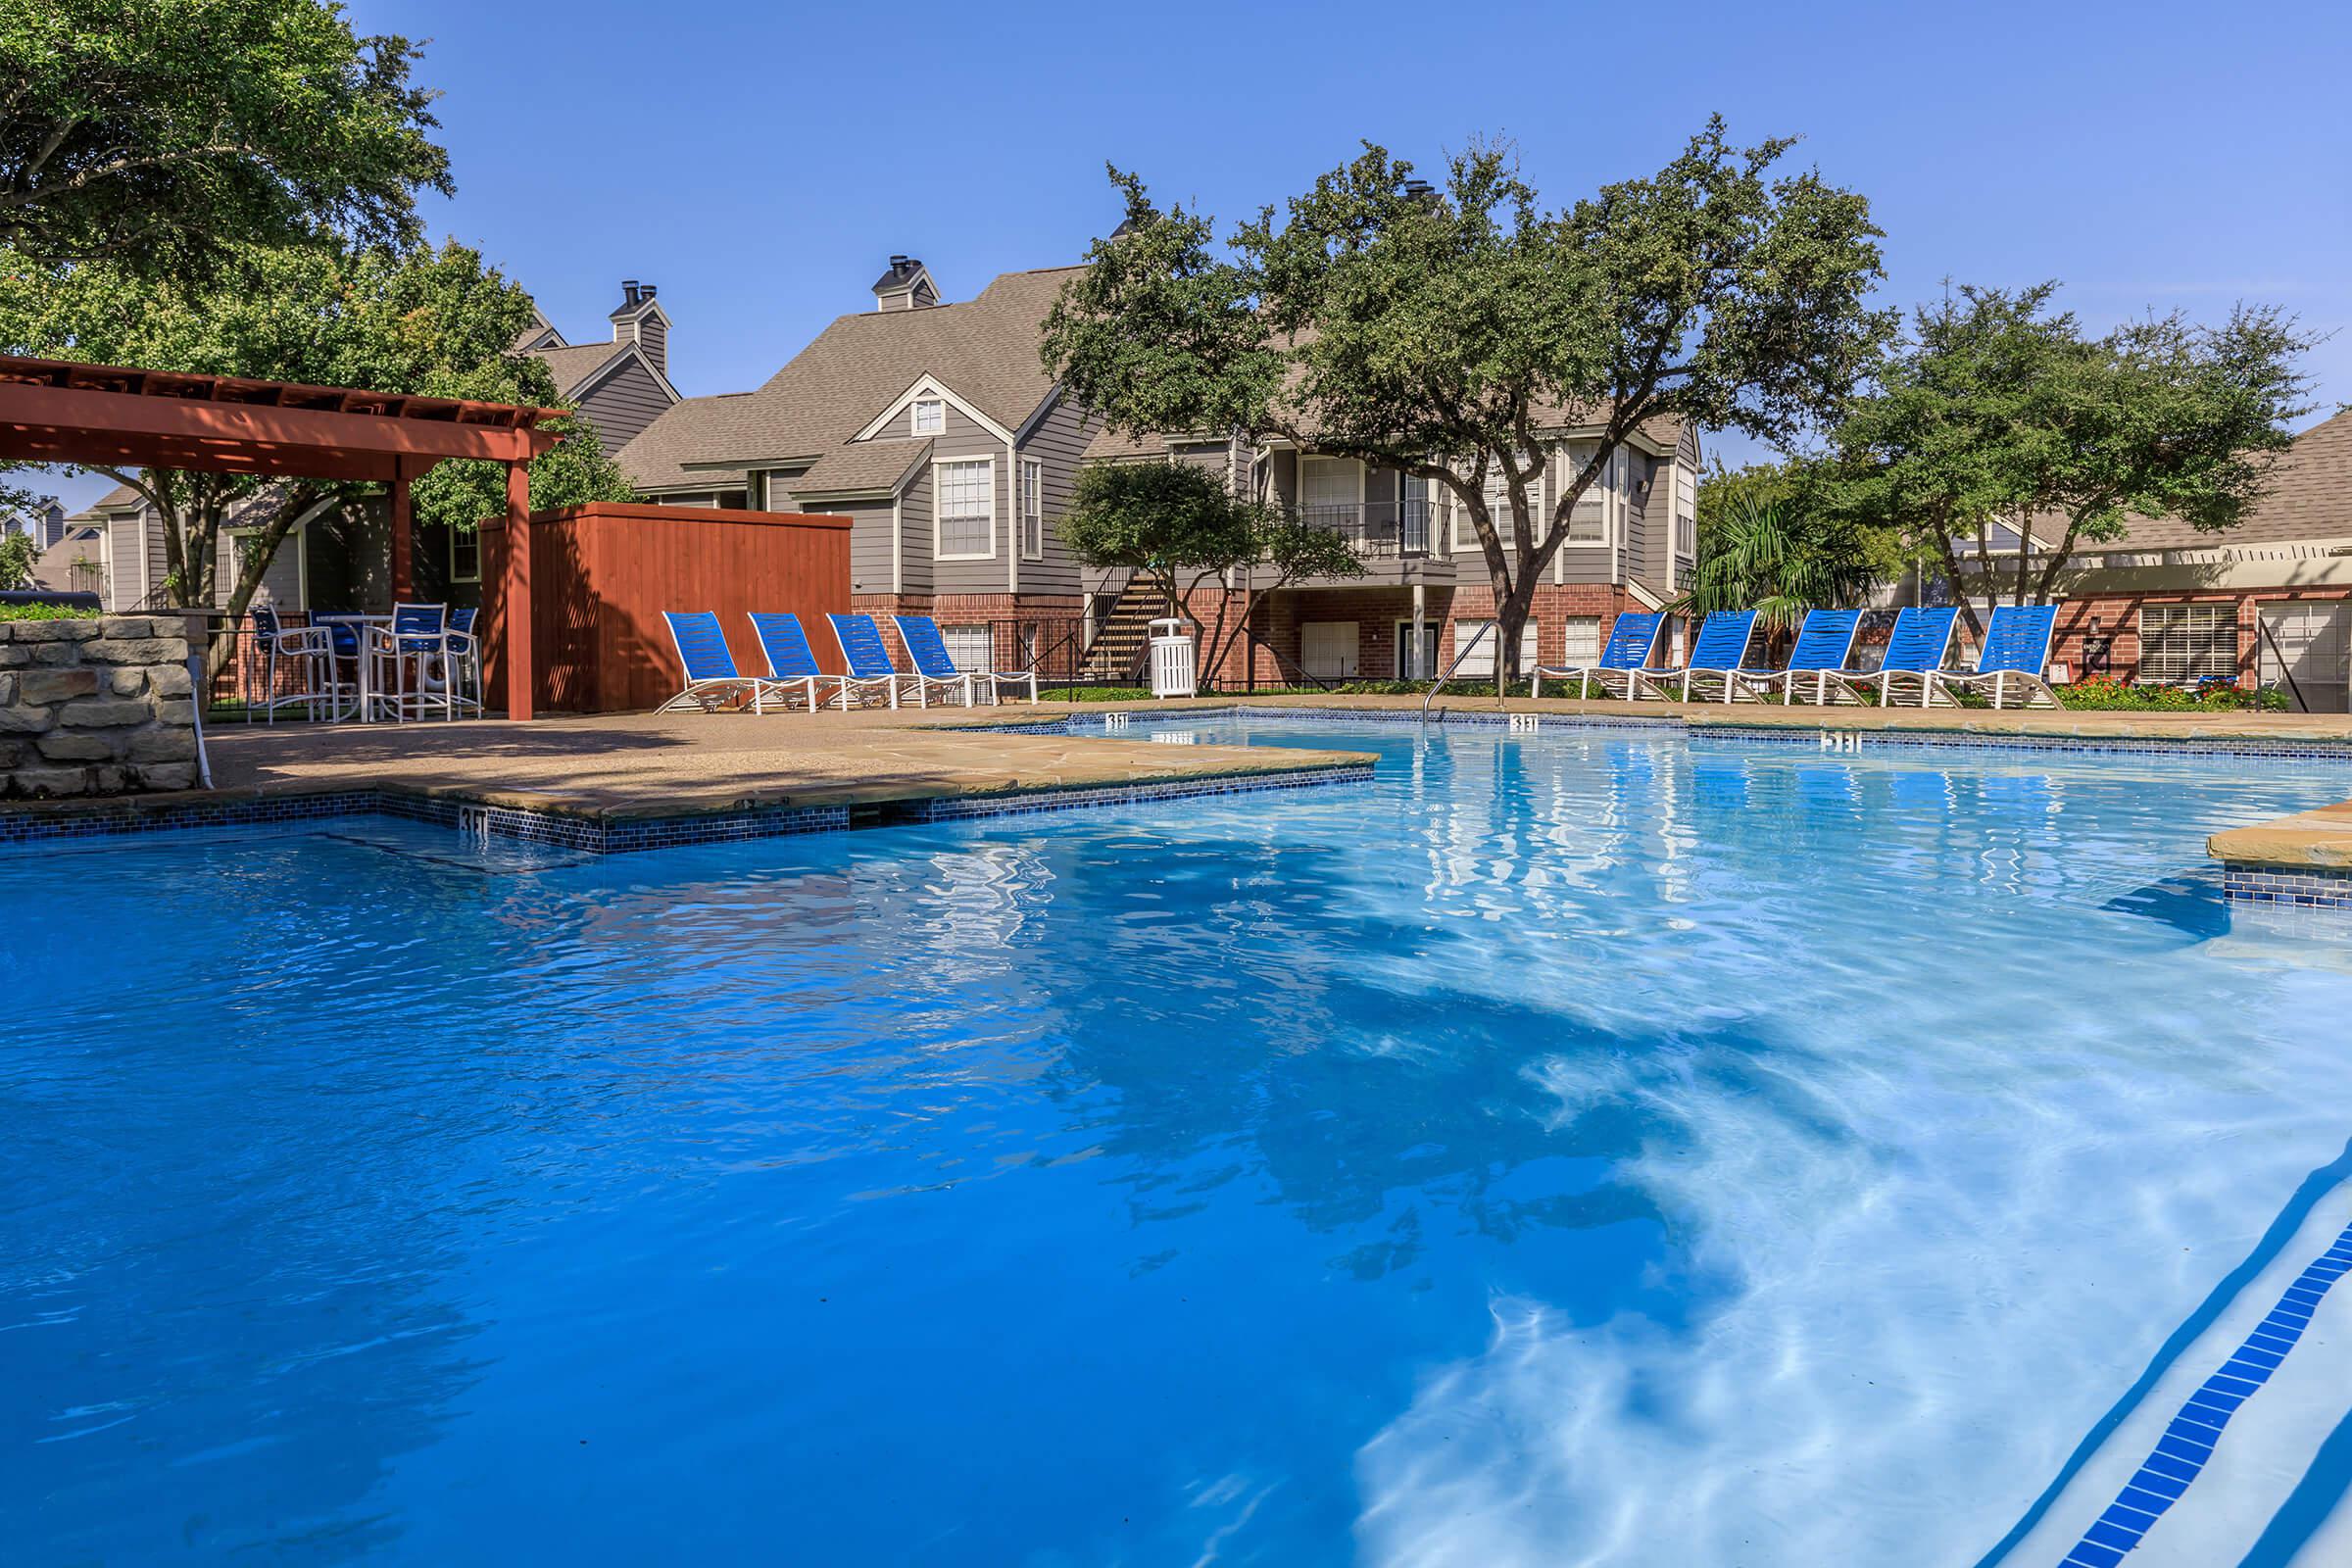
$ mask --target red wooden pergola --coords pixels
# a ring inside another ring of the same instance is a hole
[[[451,457],[498,462],[506,466],[508,537],[502,579],[505,626],[484,628],[489,637],[504,637],[507,713],[518,719],[532,716],[528,462],[563,439],[542,425],[565,411],[223,376],[188,374],[0,355],[0,459],[117,467],[152,467],[386,483],[391,497],[391,573],[396,601],[412,592],[413,525],[409,485]]]

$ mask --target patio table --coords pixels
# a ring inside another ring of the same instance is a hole
[[[352,627],[359,649],[355,706],[350,710],[336,713],[331,721],[340,722],[351,719],[364,723],[373,721],[373,697],[370,680],[369,635],[371,628],[390,625],[393,618],[389,613],[336,612],[313,612],[310,618],[313,625],[342,625]]]

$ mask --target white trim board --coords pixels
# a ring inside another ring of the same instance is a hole
[[[1014,444],[1014,433],[956,393],[933,374],[926,372],[882,411],[880,415],[853,437],[854,441],[873,440],[916,401],[936,398],[956,409],[1000,441]]]

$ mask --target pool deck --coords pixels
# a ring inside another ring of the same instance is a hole
[[[220,727],[208,734],[217,792],[263,796],[373,788],[520,809],[626,819],[773,808],[893,806],[929,801],[1361,770],[1373,760],[1359,753],[1204,746],[1177,748],[1143,739],[965,730],[936,710],[626,715],[368,726]],[[1031,717],[1026,708],[983,710],[982,720],[1001,725]]]
[[[0,817],[133,816],[208,801],[251,804],[368,791],[436,805],[483,806],[607,824],[813,808],[846,808],[864,820],[903,820],[936,805],[964,811],[985,801],[1018,807],[1026,797],[1115,800],[1123,789],[1150,795],[1359,779],[1372,759],[1358,752],[1155,744],[1144,736],[1009,732],[1003,726],[1125,711],[1179,712],[1257,708],[1402,718],[1421,710],[1419,697],[1292,695],[1077,705],[1047,703],[973,710],[603,716],[366,726],[216,726],[208,733],[215,790],[99,802],[7,803]],[[2014,711],[1512,700],[1449,693],[1435,709],[1457,721],[1514,715],[1678,726],[1694,735],[1859,733],[1925,741],[2117,746],[2291,757],[2307,746],[2318,755],[2352,758],[2352,715]],[[2352,802],[2214,835],[2210,853],[2228,865],[2352,879]]]

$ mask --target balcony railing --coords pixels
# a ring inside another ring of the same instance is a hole
[[[1334,531],[1347,537],[1357,554],[1367,559],[1384,560],[1443,557],[1447,554],[1433,507],[1428,501],[1295,506],[1285,510],[1294,521]]]

